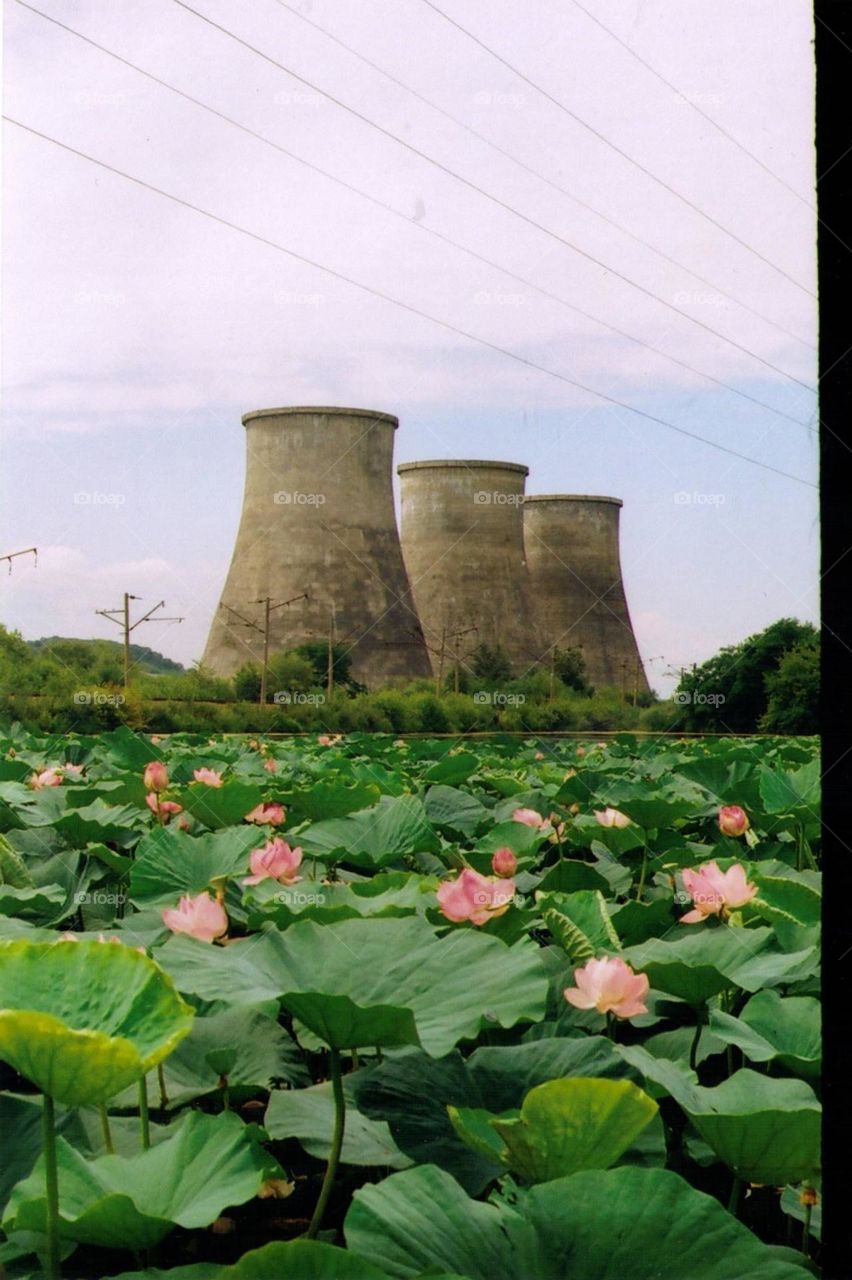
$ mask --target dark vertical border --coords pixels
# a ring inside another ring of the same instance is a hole
[[[852,247],[852,183],[852,0],[815,0],[815,47],[817,71],[816,116],[820,322],[819,358],[820,388],[822,552],[822,707],[824,824],[824,855],[827,883],[823,953],[826,980],[824,1018],[826,1122],[824,1126],[825,1230],[822,1257],[825,1280],[847,1280],[852,1274],[852,944],[852,522]]]

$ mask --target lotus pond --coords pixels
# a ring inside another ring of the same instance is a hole
[[[343,739],[150,738],[122,729],[98,737],[36,737],[15,727],[0,733],[0,1268],[5,1277],[172,1277],[176,1280],[367,1280],[427,1276],[452,1280],[799,1280],[818,1273],[820,1229],[819,764],[817,740],[637,738],[461,741],[352,735]]]

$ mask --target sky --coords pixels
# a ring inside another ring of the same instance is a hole
[[[529,465],[528,493],[601,493],[622,498],[620,558],[634,630],[653,688],[670,693],[677,670],[786,616],[818,620],[818,556],[812,18],[805,0],[579,0],[434,0],[382,0],[36,0],[36,8],[222,115],[205,110],[12,0],[4,11],[4,112],[16,121],[253,234],[247,236],[9,123],[3,129],[3,406],[0,555],[36,544],[40,555],[0,566],[0,621],[30,639],[53,634],[118,638],[120,630],[94,611],[118,607],[125,589],[184,622],[141,625],[133,639],[188,664],[200,657],[226,574],[239,519],[244,468],[243,412],[273,405],[339,403],[397,414],[395,463],[424,458],[497,458]]]

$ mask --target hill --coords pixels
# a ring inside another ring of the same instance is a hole
[[[121,642],[103,639],[85,639],[53,636],[25,642],[31,650],[45,656],[49,656],[81,673],[91,673],[107,668],[116,668],[116,679],[123,666],[123,646]],[[184,666],[147,647],[136,644],[130,644],[130,655],[137,671],[152,674],[181,674],[185,672]]]

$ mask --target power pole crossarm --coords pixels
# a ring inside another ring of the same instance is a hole
[[[0,555],[0,561],[7,561],[9,566],[9,575],[12,571],[12,560],[23,555],[34,554],[34,567],[37,567],[37,563],[38,551],[36,547],[32,547],[11,553]]]
[[[125,591],[123,597],[123,603],[121,607],[114,609],[95,610],[96,614],[105,617],[114,622],[122,628],[123,643],[124,689],[128,689],[130,677],[130,633],[141,623],[149,621],[181,623],[184,617],[152,617],[155,613],[166,604],[162,600],[141,617],[131,624],[130,619],[130,601],[141,598]]]

